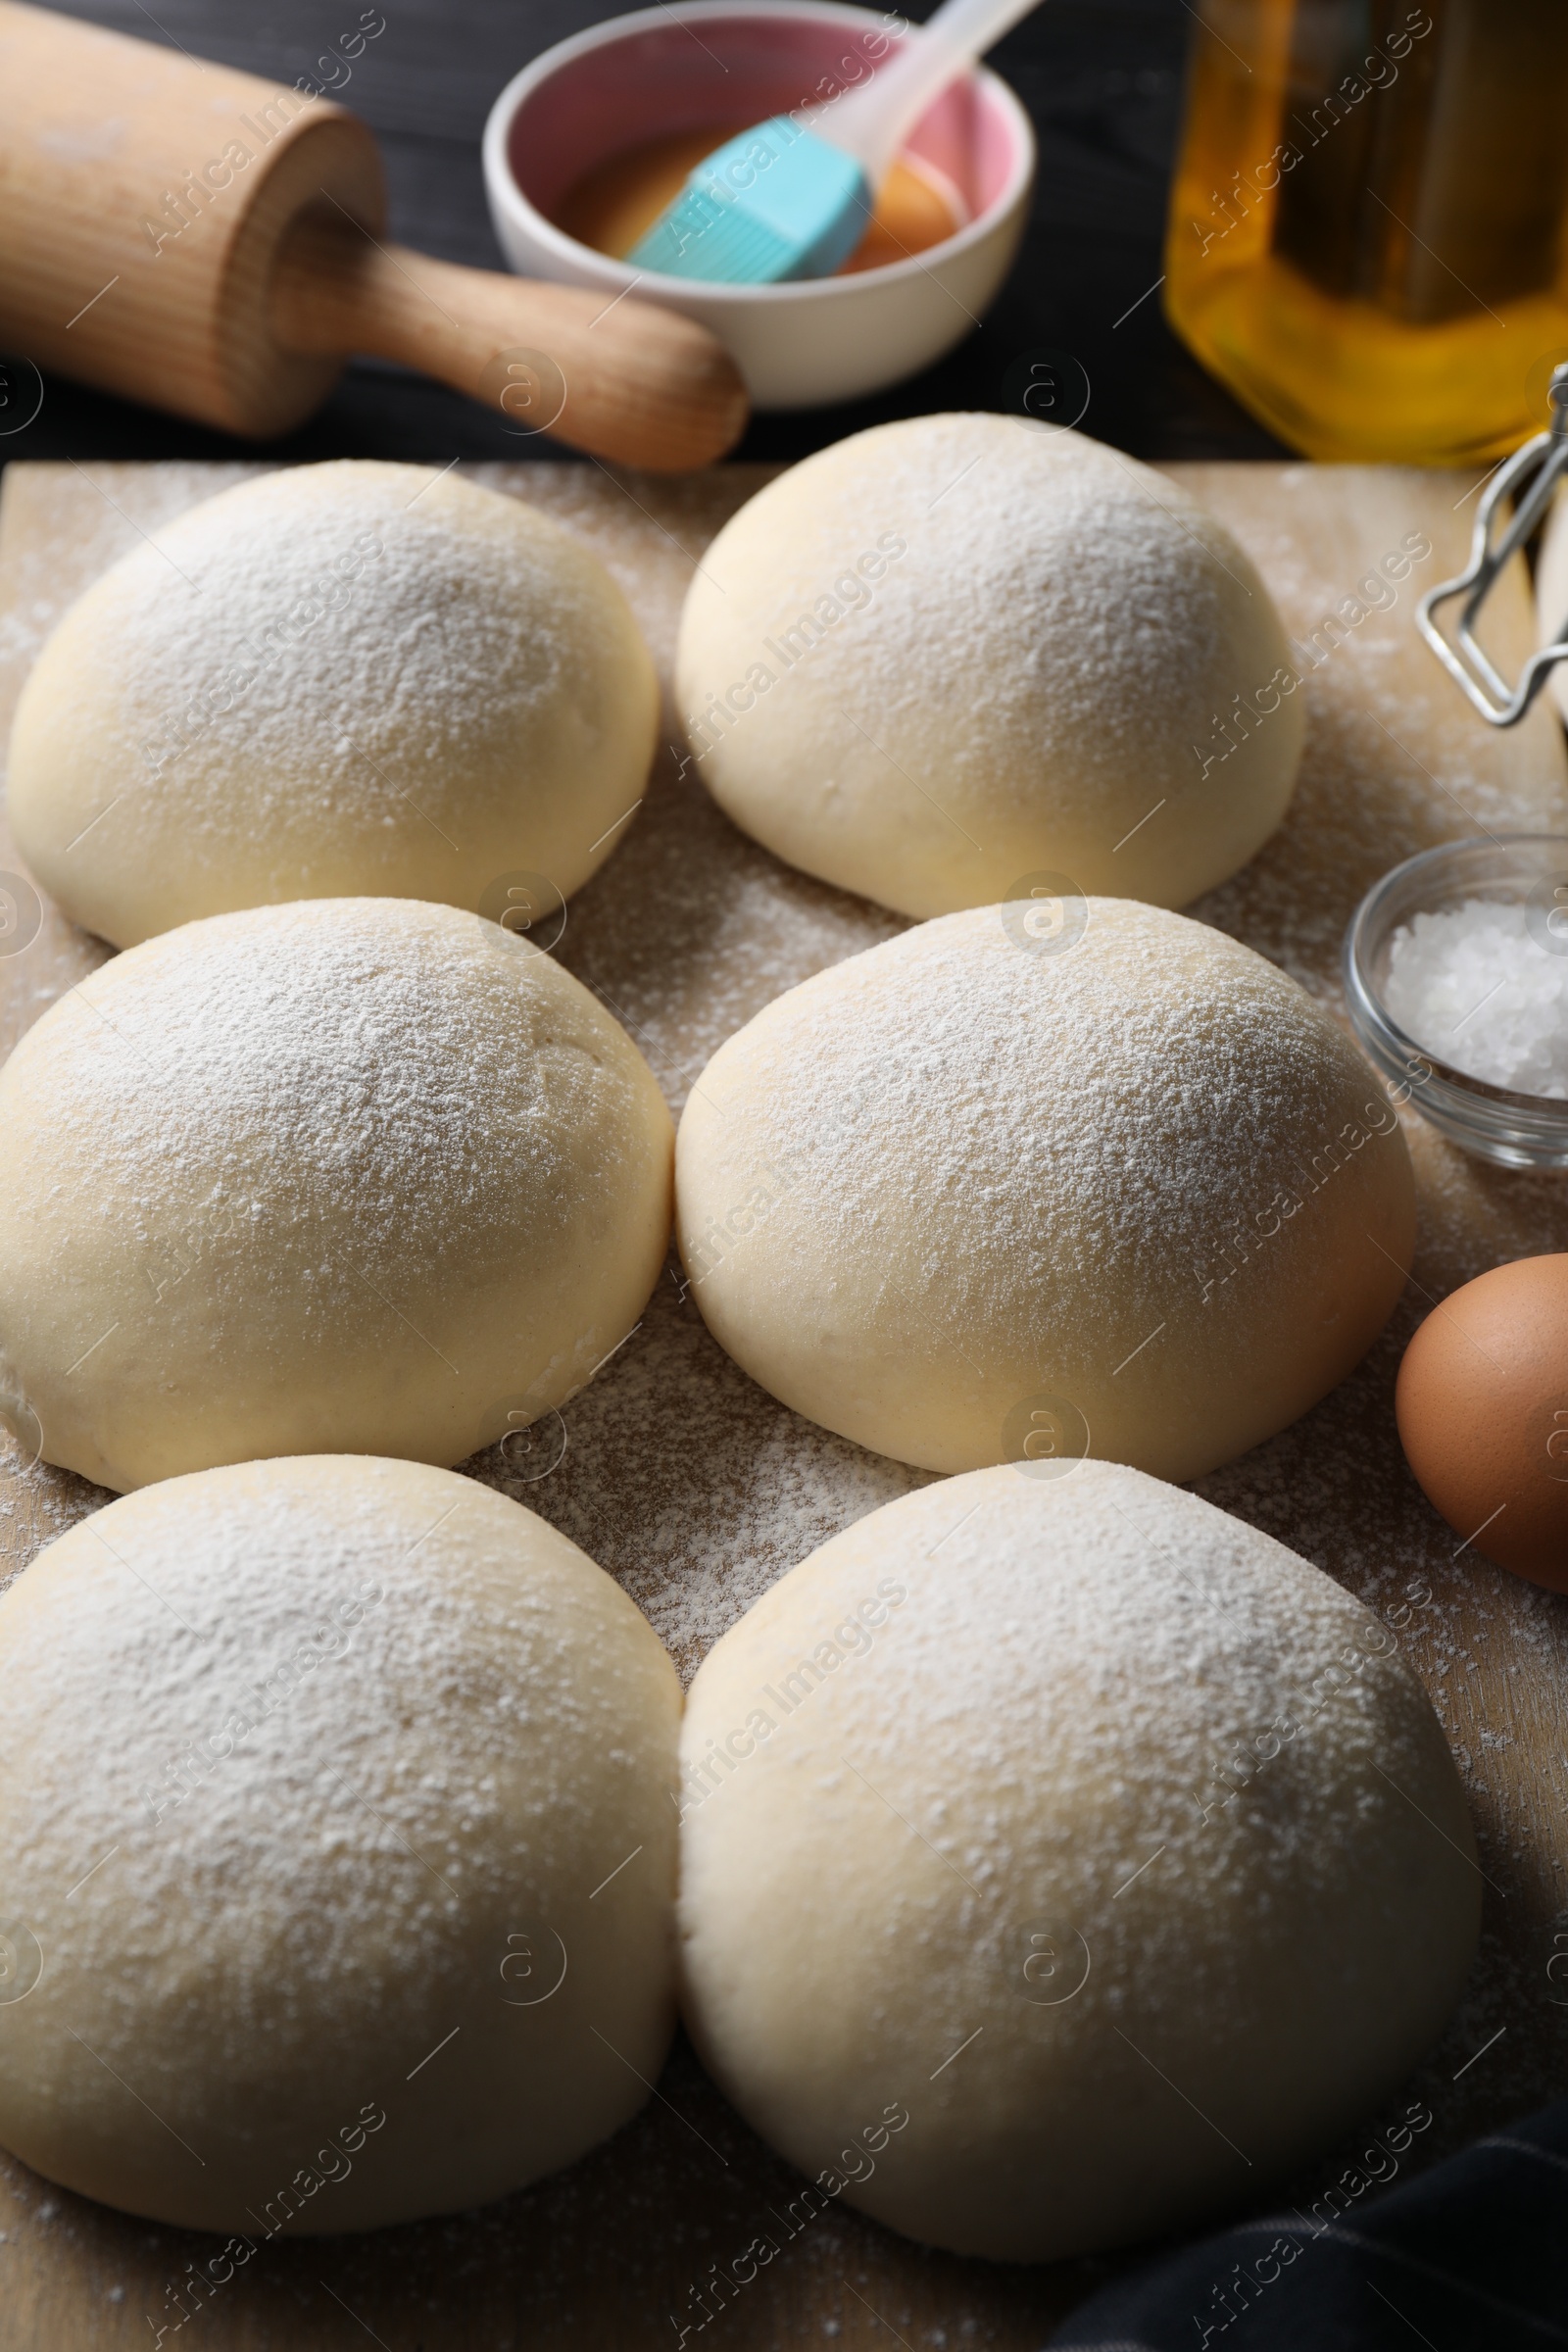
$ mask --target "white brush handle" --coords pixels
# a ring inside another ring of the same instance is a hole
[[[908,131],[947,85],[1042,1],[1038,0],[948,0],[923,26],[911,26],[866,84],[810,115],[808,120],[813,133],[857,157],[874,186],[878,185]]]

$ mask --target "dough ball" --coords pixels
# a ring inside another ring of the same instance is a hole
[[[901,1497],[833,1539],[776,1585],[713,1647],[690,1690],[682,1739],[681,1934],[686,2016],[708,2067],[754,2127],[818,2184],[794,2218],[839,2194],[894,2228],[959,2252],[1011,2260],[1066,2257],[1196,2223],[1323,2149],[1397,2085],[1455,2003],[1478,1937],[1481,1883],[1463,1794],[1437,1720],[1388,1628],[1284,1546],[1201,1500],[1121,1466],[1088,1463],[1060,1482],[988,1469]]]
[[[368,1452],[453,1463],[564,1400],[633,1327],[662,1265],[670,1220],[671,1121],[652,1074],[626,1034],[578,982],[536,949],[477,915],[416,902],[318,901],[210,918],[133,949],[68,992],[23,1039],[0,1076],[0,1414],[27,1449],[116,1490],[268,1453]]]
[[[952,914],[858,955],[785,994],[717,1051],[688,1101],[677,1143],[677,1228],[693,1294],[712,1333],[752,1377],[800,1413],[880,1453],[948,1473],[1025,1457],[1044,1474],[1087,1452],[1184,1480],[1233,1458],[1301,1415],[1355,1365],[1397,1301],[1414,1248],[1414,1186],[1402,1134],[1377,1080],[1324,1011],[1265,959],[1209,926],[1122,900],[1070,904],[1059,928],[1038,939],[1019,906]]]
[[[673,2024],[674,1774],[680,1688],[665,1652],[640,1612],[587,1556],[528,1510],[446,1470],[361,1457],[313,1457],[208,1470],[122,1499],[72,1529],[0,1597],[0,1865],[9,1969],[0,1986],[0,2143],[69,2187],[167,2223],[261,2235],[368,2229],[499,2196],[580,2155],[635,2113],[662,2061]]]
[[[652,662],[621,591],[586,547],[522,502],[418,466],[347,461],[272,472],[203,503],[118,563],[73,606],[47,643],[20,698],[10,755],[10,822],[33,873],[73,919],[123,947],[196,917],[268,903],[357,895],[406,897],[502,912],[512,883],[554,912],[626,836],[621,820],[641,796],[656,741],[659,697]]]
[[[1181,906],[1240,868],[1281,821],[1295,782],[1304,723],[1288,643],[1261,578],[1230,534],[1169,479],[1084,437],[999,416],[956,414],[883,424],[814,455],[762,489],[718,534],[691,584],[678,642],[677,700],[703,778],[736,823],[787,861],[915,917],[1002,901],[1020,883],[1064,874],[1077,889]]]

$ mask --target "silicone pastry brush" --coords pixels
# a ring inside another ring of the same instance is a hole
[[[1036,5],[1040,0],[948,0],[924,26],[908,30],[863,84],[821,106],[797,108],[737,134],[692,170],[680,193],[626,257],[637,269],[710,282],[768,283],[832,274],[856,248],[869,220],[876,191],[907,132],[948,85]]]

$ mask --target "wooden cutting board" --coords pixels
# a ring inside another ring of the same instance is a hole
[[[1403,2159],[1406,2171],[1568,2088],[1567,1599],[1545,1595],[1458,1547],[1408,1477],[1395,1433],[1391,1398],[1399,1349],[1432,1301],[1494,1262],[1568,1246],[1568,1181],[1507,1174],[1467,1160],[1412,1119],[1407,1126],[1421,1188],[1421,1251],[1404,1301],[1361,1368],[1311,1415],[1199,1488],[1336,1576],[1394,1627],[1447,1729],[1474,1809],[1487,1884],[1484,1945],[1465,1998],[1443,2041],[1369,2132],[1420,2098],[1435,2119]],[[216,2242],[111,2213],[0,2158],[0,2304],[8,2352],[144,2352],[151,2341],[235,2352],[382,2344],[386,2352],[675,2346],[702,2283],[728,2270],[794,2192],[793,2175],[741,2125],[679,2042],[655,2098],[619,2137],[567,2173],[478,2213],[353,2239],[276,2242],[231,2278],[191,2285]],[[1338,943],[1358,897],[1383,870],[1418,848],[1484,829],[1568,830],[1568,769],[1554,717],[1497,737],[1474,719],[1412,634],[1414,596],[1460,564],[1474,504],[1469,478],[1380,468],[1218,465],[1168,468],[1225,518],[1253,555],[1312,667],[1305,767],[1288,821],[1248,869],[1191,910],[1257,947],[1338,1010]],[[925,1478],[811,1428],[745,1380],[666,1279],[631,1342],[566,1411],[567,1451],[549,1476],[528,1482],[492,1452],[466,1467],[553,1520],[624,1584],[690,1673],[710,1643],[760,1591],[833,1532]],[[710,1051],[782,989],[903,927],[899,919],[794,874],[736,833],[667,747],[627,843],[575,901],[557,953],[631,1028],[677,1107]],[[720,2315],[687,2340],[747,2352],[807,2343],[1032,2352],[1112,2263],[1004,2267],[936,2255],[835,2207],[746,2284],[722,2290]],[[0,734],[36,648],[64,608],[106,564],[198,500],[256,468],[192,465],[23,465],[8,471],[0,522]],[[681,597],[704,545],[772,469],[731,466],[677,484],[578,466],[475,466],[470,478],[531,499],[597,549],[628,592],[666,678]],[[36,937],[0,960],[0,1051],[108,953],[44,906]],[[105,1494],[0,1451],[0,1569],[9,1576]],[[1390,608],[1373,609],[1357,585],[1413,534],[1430,543]],[[1492,624],[1506,665],[1526,645],[1523,575],[1507,582]],[[1310,2204],[1367,2143],[1353,2140],[1309,2168],[1288,2195]],[[83,1774],[103,1769],[93,1724],[78,1726]],[[0,870],[19,863],[0,829]]]

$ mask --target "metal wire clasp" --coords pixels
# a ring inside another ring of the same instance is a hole
[[[1473,635],[1473,624],[1498,573],[1536,529],[1568,465],[1568,364],[1554,369],[1548,393],[1553,413],[1550,428],[1524,444],[1495,475],[1482,498],[1473,533],[1469,562],[1463,573],[1431,589],[1418,606],[1417,624],[1427,642],[1483,718],[1495,727],[1513,726],[1527,713],[1550,669],[1568,657],[1568,615],[1553,640],[1531,657],[1514,688],[1503,679]],[[1468,592],[1453,642],[1444,636],[1434,617],[1441,605]],[[1500,506],[1528,479],[1530,485],[1494,545],[1491,528]]]

